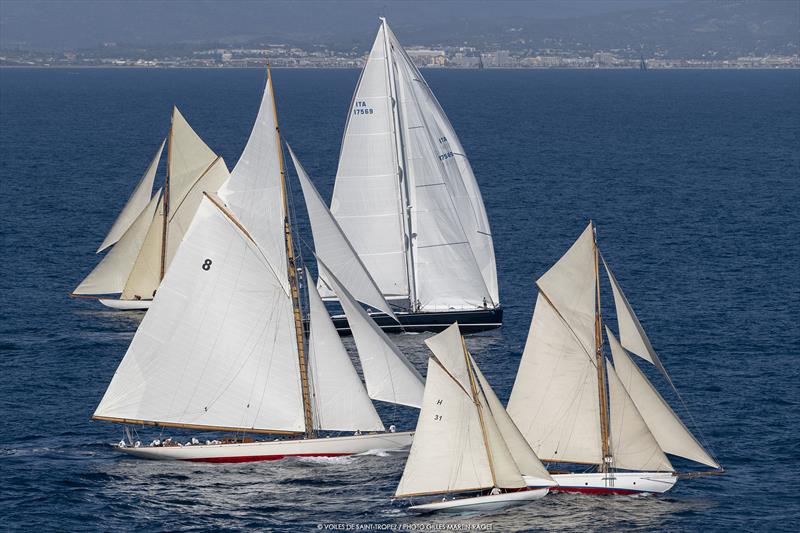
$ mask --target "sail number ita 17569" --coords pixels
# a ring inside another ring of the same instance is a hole
[[[353,110],[353,115],[360,115],[373,114],[375,109],[368,107],[366,101],[356,101]]]

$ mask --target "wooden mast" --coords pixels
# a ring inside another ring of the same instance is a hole
[[[170,182],[171,160],[173,141],[174,120],[176,108],[174,106],[171,118],[171,125],[169,135],[167,162],[167,167],[165,181],[163,210],[162,245],[161,250],[160,267],[160,280],[163,280],[165,274],[167,242],[168,215],[170,204]]]
[[[595,349],[599,399],[602,457],[600,468],[601,472],[608,472],[609,467],[608,458],[610,457],[609,440],[609,426],[608,407],[606,389],[606,377],[603,352],[602,321],[600,294],[599,265],[599,253],[596,240],[596,231],[592,221],[592,229],[596,294],[595,325]]]
[[[477,407],[482,433],[483,439],[494,487],[497,487],[497,480],[495,471],[493,458],[488,438],[483,412],[478,393],[477,385],[472,367],[468,350],[462,335],[461,337],[462,348],[469,376],[473,401]]]
[[[274,93],[272,89],[271,71],[268,63],[267,68],[267,86],[272,98],[278,157],[280,166],[281,186],[281,191],[284,213],[284,230],[287,259],[288,274],[293,308],[298,356],[304,412],[305,428],[305,434],[308,439],[314,436],[313,422],[310,401],[310,394],[305,355],[304,334],[296,268],[293,246],[286,187],[285,170]]]

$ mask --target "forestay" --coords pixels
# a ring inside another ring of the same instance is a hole
[[[424,382],[419,373],[335,276],[317,256],[317,263],[321,276],[330,282],[332,289],[338,297],[347,318],[357,349],[369,395],[372,399],[419,408],[422,404]]]
[[[160,197],[160,189],[128,228],[112,249],[78,286],[72,293],[77,294],[114,294],[123,292],[145,241],[148,231],[153,220]]]
[[[407,174],[410,186],[409,203],[412,207],[415,259],[418,297],[422,306],[461,305],[477,307],[482,305],[484,297],[489,304],[499,304],[496,267],[491,233],[481,194],[465,152],[447,117],[421,74],[384,20],[382,25],[388,35],[390,54],[395,70],[395,79]]]
[[[403,221],[404,209],[400,202],[399,161],[396,152],[392,101],[387,73],[387,55],[384,32],[381,28],[377,35],[356,89],[346,124],[331,205],[331,212],[386,298],[407,298],[409,294],[407,263]]]
[[[301,185],[313,235],[315,252],[330,270],[350,291],[356,300],[383,311],[396,319],[395,315],[361,260],[311,181],[291,148],[287,145]]]
[[[598,464],[602,462],[602,442],[600,426],[599,397],[594,348],[594,328],[596,285],[593,230],[591,223],[564,256],[536,282],[539,291],[527,341],[508,406],[508,412],[539,458],[545,461],[571,462]]]
[[[207,197],[202,200],[197,214],[127,352],[95,413],[99,419],[147,421],[173,425],[299,432],[304,431],[304,417],[291,297],[285,290],[286,281],[274,275],[276,271],[285,273],[285,265],[270,265],[260,248],[234,220],[232,215]]]
[[[614,360],[614,365],[620,381],[627,392],[662,450],[667,453],[681,457],[716,468],[721,467],[699,443],[628,355],[624,349],[609,332],[608,336]]]
[[[384,431],[384,427],[359,377],[322,300],[311,279],[307,276],[310,315],[309,324],[308,371],[312,394],[312,406],[315,429],[338,431]]]
[[[164,139],[154,157],[134,190],[103,241],[97,250],[97,254],[120,240],[125,233],[151,201],[151,196],[154,180],[166,140]]]

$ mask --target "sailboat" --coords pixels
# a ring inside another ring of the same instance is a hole
[[[70,296],[96,299],[105,306],[122,310],[140,310],[149,308],[153,298],[200,203],[204,191],[214,192],[229,178],[229,172],[222,158],[214,153],[192,129],[176,106],[173,110],[169,138],[167,172],[163,194],[160,189],[151,197],[154,180],[166,140],[161,145],[97,252],[113,247],[71,294]],[[118,298],[106,297],[113,294],[119,294]]]
[[[385,329],[392,331],[440,331],[457,320],[465,333],[500,327],[502,320],[492,236],[480,191],[463,148],[447,117],[419,71],[393,34],[385,19],[381,17],[378,32],[355,91],[345,128],[330,210],[385,298],[392,305],[394,316],[378,310],[371,315]],[[335,300],[323,277],[318,288],[327,300]],[[336,329],[347,330],[345,317],[335,316]],[[345,273],[333,267],[335,275],[342,277]]]
[[[603,324],[600,302],[600,255],[594,226],[591,222],[575,243],[537,282],[538,295],[528,337],[508,406],[508,412],[538,456],[546,463],[582,465],[583,472],[557,472],[552,475],[559,485],[552,490],[594,493],[662,493],[672,488],[679,478],[722,473],[720,465],[692,434],[632,359],[631,353],[654,365],[665,377],[670,387],[675,387],[606,262],[602,261],[612,288],[620,340],[606,326],[605,331],[614,364],[604,354]],[[712,467],[713,471],[677,473],[666,453]]]
[[[493,510],[523,503],[543,497],[555,483],[502,406],[467,349],[457,322],[425,341],[432,353],[429,359],[424,395],[415,437],[403,474],[396,491],[395,498],[426,498],[434,501],[410,506],[413,511],[446,511]]]
[[[350,317],[367,387],[361,382],[314,284],[307,282],[310,314],[308,338],[304,333],[297,264],[287,199],[284,168],[270,74],[255,124],[241,158],[218,194],[206,192],[151,306],[92,418],[126,424],[228,432],[234,436],[201,442],[196,438],[182,445],[170,440],[155,439],[150,445],[121,441],[118,450],[141,458],[213,462],[242,462],[278,459],[291,456],[342,456],[384,449],[401,449],[410,445],[414,432],[386,431],[371,399],[415,407],[421,406],[424,384],[420,375],[332,274],[328,277],[348,311],[358,308]],[[246,435],[272,435],[272,440],[256,440]]]

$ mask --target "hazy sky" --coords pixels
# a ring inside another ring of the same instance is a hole
[[[227,0],[0,0],[0,44],[6,46],[19,44],[40,49],[90,47],[106,42],[153,44],[269,36],[277,41],[288,39],[319,43],[351,40],[358,46],[371,37],[377,15],[386,15],[397,30],[429,30],[434,36],[437,25],[459,26],[469,36],[470,28],[478,25],[484,27],[494,21],[507,23],[517,18],[553,19],[592,16],[616,12],[651,8],[674,3],[679,0],[516,0],[479,1],[347,0],[337,1],[303,0],[287,1]]]

